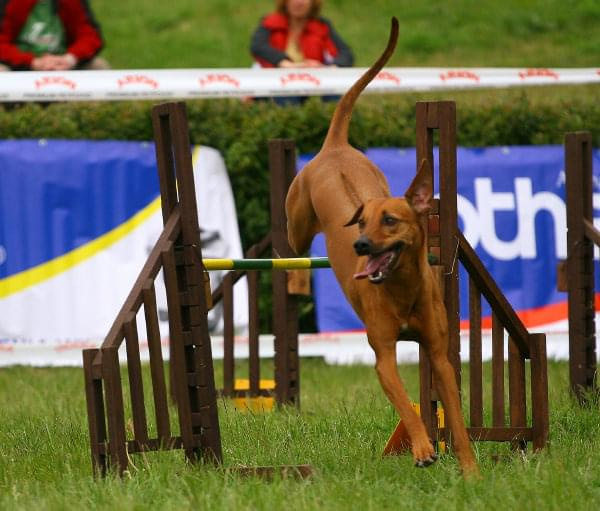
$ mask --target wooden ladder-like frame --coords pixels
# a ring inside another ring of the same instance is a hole
[[[447,312],[450,338],[449,358],[454,367],[458,384],[461,389],[459,282],[458,271],[461,262],[469,277],[470,348],[469,359],[470,417],[469,436],[476,441],[510,441],[523,448],[527,442],[532,442],[534,449],[541,449],[547,444],[549,427],[547,368],[545,334],[529,333],[502,293],[485,267],[458,228],[457,215],[456,107],[454,101],[418,102],[416,108],[417,152],[417,168],[423,159],[427,159],[434,174],[434,130],[439,132],[439,160],[438,183],[439,196],[430,215],[428,229],[428,249],[439,261],[437,270]],[[451,441],[449,430],[436,424],[438,398],[434,388],[429,360],[421,348],[420,353],[420,403],[421,415],[433,439]],[[492,308],[492,425],[484,426],[482,372],[481,295]],[[506,394],[504,386],[504,343],[508,341],[508,418],[506,411]],[[531,379],[531,395],[526,395],[526,360],[530,361]],[[531,405],[531,424],[527,425],[527,401]]]

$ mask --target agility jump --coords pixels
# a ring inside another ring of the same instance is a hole
[[[126,471],[131,453],[154,450],[183,449],[188,460],[223,463],[210,337],[207,323],[208,303],[201,250],[185,109],[184,103],[170,103],[154,107],[153,119],[161,192],[164,229],[100,349],[83,350],[83,358],[92,461],[95,474],[105,474],[111,465],[120,473]],[[545,338],[544,334],[529,334],[456,226],[456,133],[455,107],[453,102],[419,102],[417,106],[417,158],[428,159],[433,170],[433,131],[439,129],[440,151],[439,186],[440,198],[435,200],[428,222],[428,250],[441,264],[434,266],[448,313],[451,340],[449,353],[460,389],[459,319],[458,314],[458,262],[469,272],[470,347],[470,421],[467,430],[472,440],[509,442],[521,448],[532,441],[534,449],[544,448],[548,438],[548,406]],[[299,395],[297,336],[298,325],[293,301],[287,300],[287,272],[274,271],[273,280],[285,309],[274,317],[274,332],[276,336],[276,372],[286,384],[280,387],[282,402],[297,402]],[[172,381],[179,427],[178,433],[171,430],[170,412],[153,282],[162,268],[164,272],[169,315]],[[492,425],[484,426],[481,344],[481,295],[493,309],[492,345]],[[436,420],[438,402],[427,357],[420,356],[420,408],[429,436],[436,441],[452,442],[448,430],[438,427]],[[269,145],[271,167],[286,169],[286,179],[272,181],[270,206],[281,213],[288,183],[295,170],[295,153],[292,141],[272,141]],[[143,387],[136,314],[143,308],[146,320],[157,437],[150,439]],[[254,260],[272,244],[275,253],[286,260],[292,255],[285,234],[285,214],[272,214],[272,232],[248,254]],[[127,351],[127,369],[132,417],[126,417],[117,349],[124,343]],[[252,473],[292,472],[304,476],[312,471],[307,465],[290,467],[251,467],[244,469]],[[227,284],[214,291],[211,296],[226,300],[233,283],[246,271],[232,269],[226,276]],[[504,385],[504,344],[508,341],[508,390]],[[531,397],[526,396],[527,389],[525,371],[527,358],[531,363]],[[255,372],[253,395],[261,394]],[[254,290],[255,310],[253,316],[258,316],[256,284]],[[256,320],[250,334],[259,336]],[[133,432],[127,433],[126,423],[132,420]]]

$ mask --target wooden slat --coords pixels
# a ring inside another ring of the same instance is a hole
[[[600,231],[597,230],[594,225],[591,221],[584,218],[583,220],[584,230],[586,237],[593,241],[596,245],[600,246]]]
[[[488,271],[482,263],[462,233],[458,232],[459,242],[459,258],[470,276],[475,282],[477,286],[489,304],[497,315],[501,323],[515,342],[524,356],[529,359],[529,334],[522,322],[508,302]]]
[[[222,282],[223,312],[224,329],[223,332],[224,352],[223,367],[223,375],[224,379],[223,386],[223,391],[225,395],[231,395],[234,388],[235,369],[234,352],[234,347],[233,294],[233,280],[230,273],[225,275]]]
[[[533,448],[536,450],[542,449],[547,445],[549,433],[548,383],[547,370],[546,339],[545,334],[531,334],[531,380],[532,402],[533,442]]]
[[[478,289],[473,280],[469,278],[469,364],[470,370],[469,374],[470,382],[470,423],[472,427],[479,427],[483,426],[483,393],[482,370],[482,349],[481,326],[481,297]]]
[[[432,183],[434,182],[433,133],[433,128],[437,128],[437,106],[430,102],[416,102],[416,162],[415,169],[420,168],[422,160],[426,160],[431,171],[429,177]],[[420,403],[422,419],[429,434],[433,437],[436,425],[433,419],[436,415],[436,407],[435,398],[432,387],[432,374],[429,359],[425,350],[420,345],[419,352]],[[440,199],[433,199],[435,210],[430,213],[440,215]],[[432,247],[430,251],[441,261],[441,254],[440,247]],[[427,229],[427,225],[423,225],[424,229]]]
[[[494,427],[500,427],[504,425],[505,413],[504,380],[504,330],[496,314],[494,312],[492,315],[492,423]]]
[[[456,143],[456,107],[454,101],[438,101],[437,106],[437,120],[439,132],[439,169],[438,176],[440,200],[440,246],[441,250],[440,263],[445,269],[445,287],[444,298],[448,320],[449,346],[449,358],[454,367],[455,375],[459,389],[461,388],[460,359],[460,314],[459,299],[458,254],[457,178]]]
[[[193,434],[191,424],[191,413],[188,389],[185,377],[186,368],[183,350],[181,307],[179,299],[176,268],[173,250],[163,252],[162,256],[165,284],[169,314],[170,348],[170,367],[178,413],[180,432],[186,451],[190,456],[193,449]]]
[[[130,313],[130,316],[125,320],[124,327],[127,357],[128,379],[129,377],[131,404],[132,408],[134,433],[135,439],[142,443],[148,441],[148,432],[144,399],[144,395],[138,333],[136,318],[134,313]]]
[[[526,427],[526,390],[525,367],[525,360],[521,355],[517,347],[509,336],[508,348],[509,386],[509,401],[510,423],[511,427]],[[526,444],[522,442],[513,442],[513,449],[517,449],[525,450]]]
[[[249,329],[248,333],[249,339],[249,379],[250,395],[258,395],[260,382],[259,334],[259,276],[259,272],[251,272],[248,274],[249,318]]]
[[[299,407],[298,357],[298,322],[296,298],[287,293],[287,274],[283,272],[272,272],[273,310],[272,314],[273,322],[272,328],[275,339],[275,376],[277,400],[278,404],[294,404]],[[269,163],[271,186],[270,196],[271,210],[271,225],[273,257],[293,257],[294,254],[288,243],[285,209],[285,198],[290,184],[295,174],[295,167],[296,163],[294,142],[290,140],[269,140]],[[291,377],[296,374],[296,378]]]
[[[200,247],[201,243],[198,219],[198,213],[191,155],[191,151],[186,114],[186,107],[184,102],[177,102],[172,104],[169,117],[177,185],[177,191],[182,211],[182,231],[183,245]]]
[[[103,378],[105,382],[106,411],[108,428],[110,463],[117,471],[121,476],[128,466],[128,462],[126,448],[126,437],[124,407],[118,353],[118,349],[114,347],[101,348],[103,352],[102,361]]]
[[[89,431],[93,473],[98,476],[106,475],[107,467],[106,453],[101,451],[100,445],[105,443],[107,439],[106,428],[106,422],[104,410],[104,400],[102,384],[102,379],[94,379],[92,373],[92,363],[99,349],[87,349],[83,351],[83,362],[86,398]]]
[[[152,281],[148,281],[143,289],[143,300],[147,334],[153,392],[153,396],[158,437],[166,443],[171,436],[168,403],[161,340],[158,317],[155,289]]]
[[[592,136],[590,132],[575,132],[565,134],[565,158],[567,221],[567,262],[569,337],[569,373],[571,389],[580,401],[585,400],[585,391],[594,387],[597,362],[594,311],[595,280],[594,275],[594,250],[593,243],[600,244],[600,234],[593,224]]]
[[[152,117],[155,145],[155,149],[161,195],[161,204],[163,220],[165,222],[177,205],[177,191],[173,169],[174,165],[171,134],[169,122],[169,115],[172,108],[167,104],[155,106],[152,111]]]

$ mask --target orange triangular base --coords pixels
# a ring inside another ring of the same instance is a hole
[[[387,442],[383,452],[383,456],[404,454],[410,450],[411,445],[409,436],[405,426],[402,420],[400,420],[397,425],[394,431]]]
[[[392,434],[388,440],[382,454],[383,456],[404,454],[410,450],[411,446],[411,442],[406,428],[402,420],[400,420]],[[438,427],[444,427],[444,411],[440,406],[437,410],[437,417]],[[445,442],[441,441],[436,443],[440,452],[446,452],[446,447]],[[417,413],[420,416],[420,405],[414,402],[412,405]]]

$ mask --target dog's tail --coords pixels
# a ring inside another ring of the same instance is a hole
[[[348,130],[354,104],[360,94],[364,89],[378,74],[387,62],[393,53],[398,39],[399,25],[396,17],[392,17],[390,34],[386,48],[379,58],[353,85],[344,95],[339,102],[334,112],[327,135],[323,144],[323,148],[330,144],[339,145],[348,141]]]

